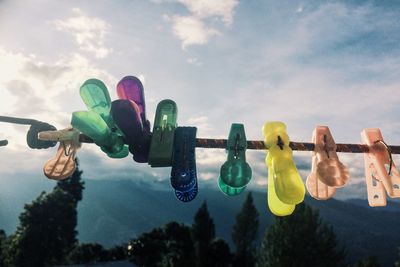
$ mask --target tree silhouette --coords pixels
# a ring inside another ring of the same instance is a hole
[[[194,223],[192,226],[192,235],[195,246],[196,257],[197,259],[196,266],[210,266],[210,259],[208,256],[210,248],[211,243],[215,237],[215,226],[213,220],[210,216],[207,207],[207,203],[203,202],[202,206],[199,209],[195,215],[194,219]]]
[[[128,246],[129,260],[139,266],[193,266],[195,261],[194,249],[191,234],[190,228],[182,224],[179,224],[175,222],[171,222],[161,228],[154,228],[151,232],[142,234],[136,239],[132,240]]]
[[[6,254],[6,265],[11,266],[38,266],[36,267],[56,265],[64,263],[68,254],[77,245],[77,231],[75,230],[77,223],[77,207],[78,201],[82,199],[82,191],[84,188],[81,178],[82,173],[78,168],[71,177],[58,183],[50,193],[42,192],[37,199],[30,204],[26,204],[23,212],[19,215],[20,223],[16,231],[8,240],[8,248]]]
[[[259,221],[259,214],[257,210],[254,205],[252,196],[251,192],[249,192],[240,212],[236,217],[236,222],[233,228],[232,237],[233,242],[236,246],[236,253],[234,261],[234,266],[242,267],[247,266],[254,266],[255,262],[255,252],[256,254],[255,241],[258,233]]]
[[[379,267],[381,266],[377,261],[376,257],[370,256],[372,257],[365,258],[367,259],[362,259],[356,262],[353,266],[356,267]]]
[[[287,267],[294,266],[298,267],[307,266],[319,267],[342,266],[344,259],[344,254],[342,250],[338,249],[335,235],[331,227],[321,221],[318,212],[311,209],[312,208],[303,203],[297,206],[295,211],[291,216],[285,217],[276,217],[274,224],[268,228],[266,232],[260,248],[257,266],[272,266],[276,267],[283,266]]]
[[[108,254],[106,250],[99,244],[94,243],[90,243],[88,244],[81,244],[73,249],[68,257],[68,261],[71,263],[76,264],[83,264],[100,262],[107,261],[108,259]]]

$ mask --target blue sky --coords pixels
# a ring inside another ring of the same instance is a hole
[[[152,122],[157,103],[166,97],[175,100],[179,108],[178,125],[197,125],[199,137],[227,138],[231,122],[244,123],[248,139],[262,140],[261,127],[265,121],[281,120],[287,124],[289,135],[293,141],[310,141],[315,125],[328,125],[337,142],[359,142],[362,128],[379,127],[389,144],[400,144],[400,124],[398,120],[400,109],[400,3],[395,1],[327,1],[195,0],[103,1],[0,0],[0,115],[37,118],[53,124],[59,129],[68,127],[72,111],[85,109],[78,92],[81,84],[88,78],[100,78],[109,88],[112,98],[116,100],[115,85],[125,75],[136,75],[144,82],[148,115]],[[50,185],[53,181],[43,182],[42,166],[55,152],[55,148],[41,151],[31,150],[25,144],[26,127],[0,124],[0,138],[8,138],[10,145],[0,149],[0,177],[23,177],[33,183]],[[124,180],[136,176],[144,179],[161,180],[168,177],[170,168],[152,169],[145,164],[134,163],[130,157],[122,160],[110,159],[93,145],[84,145],[78,154],[86,179],[106,179],[116,176]],[[362,155],[340,155],[340,159],[350,168],[351,179],[348,187],[338,190],[338,198],[366,197]],[[198,175],[204,185],[215,184],[219,169],[226,158],[224,151],[197,149]],[[255,174],[250,187],[266,190],[267,171],[264,163],[265,153],[259,151],[246,154]],[[304,181],[308,174],[311,156],[310,152],[296,152],[296,160]],[[3,188],[6,182],[0,182]]]

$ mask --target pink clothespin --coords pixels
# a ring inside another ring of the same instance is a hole
[[[334,195],[337,187],[341,187],[345,185],[349,178],[349,173],[347,168],[340,162],[336,152],[336,145],[328,127],[324,126],[317,126],[313,132],[312,140],[315,145],[312,160],[312,170],[306,181],[307,190],[313,198],[321,200],[326,200]]]
[[[380,129],[374,128],[372,129],[364,129],[361,133],[362,141],[369,146],[369,152],[364,154],[367,190],[368,194],[368,201],[370,206],[386,206],[386,199],[385,190],[391,198],[400,198],[400,174],[393,161],[390,149],[386,144],[383,139]]]

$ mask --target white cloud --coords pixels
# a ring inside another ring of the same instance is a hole
[[[74,8],[73,10],[74,16],[65,20],[56,20],[52,22],[57,30],[67,32],[73,35],[80,49],[94,54],[96,58],[105,58],[112,50],[111,48],[107,48],[104,43],[105,36],[110,29],[111,29],[111,25],[105,21],[99,18],[86,16],[80,9]]]
[[[200,18],[217,17],[222,18],[225,24],[231,24],[233,20],[234,12],[235,7],[238,5],[239,1],[235,0],[217,0],[219,1],[213,0],[178,0],[176,1],[186,6],[187,9],[196,16]]]
[[[207,28],[202,20],[192,16],[179,16],[177,15],[172,18],[173,24],[173,33],[181,40],[182,44],[182,49],[186,49],[187,46],[192,45],[199,45],[206,44],[211,37],[220,34],[217,30],[211,28]]]

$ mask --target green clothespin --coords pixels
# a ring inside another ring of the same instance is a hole
[[[148,163],[153,167],[165,167],[172,166],[173,147],[174,137],[174,133],[177,126],[177,108],[176,104],[173,100],[165,99],[160,102],[157,106],[151,141]]]
[[[93,111],[100,115],[106,122],[109,127],[113,127],[112,119],[110,114],[111,106],[111,99],[107,88],[103,82],[97,79],[90,79],[86,81],[80,88],[80,94],[83,101],[87,107],[89,111]]]
[[[228,154],[228,158],[226,162],[222,165],[218,182],[221,191],[230,196],[238,195],[240,193],[245,190],[246,186],[251,179],[252,175],[252,171],[249,165],[246,161],[245,153],[247,148],[247,142],[244,128],[244,124],[232,124],[227,142],[227,146],[226,150]]]

